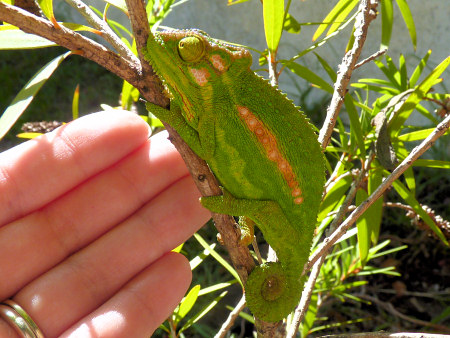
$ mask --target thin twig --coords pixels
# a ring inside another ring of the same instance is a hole
[[[366,38],[369,25],[371,21],[375,18],[374,11],[372,11],[371,0],[361,0],[359,11],[360,11],[355,20],[355,30],[354,34],[355,40],[352,49],[345,54],[337,74],[337,79],[334,86],[334,91],[330,105],[327,110],[327,115],[323,126],[320,131],[318,140],[322,147],[322,150],[326,148],[330,140],[336,121],[338,115],[344,101],[348,85],[350,81],[352,73],[362,50]],[[377,0],[374,5],[374,7],[377,3]]]
[[[425,327],[430,327],[435,329],[441,332],[450,333],[450,328],[445,326],[421,320],[404,314],[400,312],[396,309],[394,307],[391,303],[384,302],[374,297],[368,295],[362,294],[357,294],[356,296],[369,301],[375,303],[380,306],[393,315],[400,318],[408,321],[415,324]]]
[[[294,318],[288,331],[287,338],[295,338],[300,324],[303,320],[309,306],[316,281],[319,275],[321,267],[324,261],[326,256],[324,254],[314,265],[312,269],[309,277],[307,282],[304,287],[299,305],[295,311]]]
[[[354,66],[354,69],[356,69],[369,62],[373,60],[386,53],[387,52],[387,48],[383,48],[385,49],[380,50],[377,52],[373,54],[367,58],[361,61]]]
[[[230,313],[228,317],[218,332],[214,337],[215,338],[221,338],[225,337],[225,336],[232,326],[238,317],[240,312],[245,308],[246,304],[245,295],[243,295],[238,303],[235,307]]]
[[[129,15],[138,54],[140,60],[141,60],[143,72],[143,76],[146,77],[148,73],[148,75],[153,76],[155,75],[149,63],[145,59],[142,50],[146,48],[147,42],[148,37],[150,33],[150,29],[144,1],[140,0],[126,0]],[[168,101],[166,101],[165,107],[168,106]],[[157,83],[160,83],[159,78]]]
[[[294,319],[289,330],[288,337],[294,337],[302,320],[308,308],[314,287],[317,278],[321,267],[324,262],[327,254],[325,252],[313,265],[311,273],[303,291],[299,306],[296,308]],[[342,220],[345,214],[347,213],[351,203],[355,197],[357,191],[366,174],[370,162],[373,158],[373,154],[370,152],[367,162],[364,166],[365,169],[361,169],[356,179],[352,184],[348,193],[335,217],[329,227],[330,229],[334,229]],[[309,262],[304,265],[302,274],[303,276],[310,267]]]
[[[140,63],[138,59],[116,34],[113,31],[106,22],[102,20],[87,6],[83,2],[79,0],[64,0],[79,12],[86,20],[89,23],[96,29],[100,32],[102,37],[107,41],[116,49],[119,54],[130,62],[134,63],[138,67],[140,67]]]
[[[334,245],[339,238],[343,236],[353,223],[379,198],[392,184],[398,178],[426,151],[430,148],[439,137],[443,135],[450,126],[450,115],[445,118],[425,140],[418,146],[414,148],[411,152],[402,162],[380,185],[366,200],[361,203],[339,227],[336,231],[324,240],[319,248],[314,253],[307,264],[307,270],[323,255],[327,253],[330,248]]]

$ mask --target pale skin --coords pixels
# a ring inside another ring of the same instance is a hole
[[[64,126],[51,133],[29,141],[0,154],[0,301],[11,298],[26,310],[47,337],[149,337],[170,314],[184,295],[190,284],[191,272],[187,259],[183,255],[169,252],[186,240],[208,220],[211,214],[198,203],[199,194],[183,162],[163,133],[147,139],[149,132],[146,123],[137,116],[127,112],[104,112],[89,115]],[[16,337],[15,331],[0,318],[0,337]]]

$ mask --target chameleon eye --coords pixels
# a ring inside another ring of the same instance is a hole
[[[205,48],[203,40],[198,37],[194,36],[189,36],[191,37],[186,37],[179,41],[178,46],[178,52],[182,60],[189,62],[195,62],[201,59],[204,54]]]

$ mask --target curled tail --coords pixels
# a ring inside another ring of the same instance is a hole
[[[280,262],[267,262],[256,267],[249,276],[245,287],[247,304],[249,308],[256,317],[262,320],[270,322],[275,322],[284,318],[294,310],[299,301],[303,287],[304,278],[300,278],[300,268],[294,269],[286,267]],[[292,273],[297,270],[296,274]]]

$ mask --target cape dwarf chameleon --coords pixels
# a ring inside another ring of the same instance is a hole
[[[169,111],[147,102],[147,109],[173,127],[198,156],[207,162],[223,188],[224,195],[201,198],[201,204],[213,212],[245,217],[243,223],[256,223],[267,241],[276,252],[279,262],[262,264],[252,271],[245,286],[247,305],[257,318],[267,321],[277,321],[287,316],[298,304],[304,281],[300,277],[304,265],[308,258],[324,183],[324,157],[311,124],[299,109],[277,89],[251,71],[252,57],[246,49],[229,45],[211,38],[200,30],[169,30],[149,36],[145,57],[162,80],[171,98]]]

